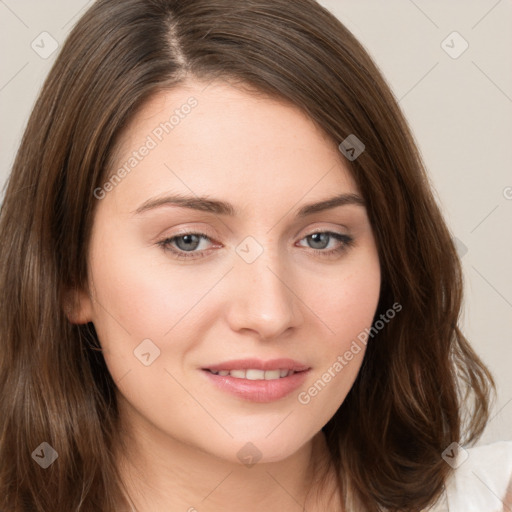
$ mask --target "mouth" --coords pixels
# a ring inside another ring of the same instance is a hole
[[[287,377],[296,373],[302,372],[310,369],[310,367],[304,364],[289,358],[282,358],[270,360],[263,360],[256,358],[248,358],[228,361],[203,368],[203,370],[222,376],[229,376],[235,378],[251,380],[273,380]]]
[[[223,391],[247,401],[258,402],[271,402],[286,397],[304,383],[312,367],[289,359],[278,359],[270,361],[264,361],[255,359],[247,360],[230,361],[202,369],[203,373],[214,386]]]

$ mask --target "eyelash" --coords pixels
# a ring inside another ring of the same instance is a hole
[[[190,258],[199,259],[206,256],[205,251],[200,252],[192,251],[183,251],[179,249],[172,248],[171,243],[177,239],[190,235],[194,235],[198,236],[202,239],[210,240],[210,237],[203,233],[197,232],[187,232],[165,239],[156,243],[165,250],[172,253],[175,258],[184,260]],[[314,231],[300,240],[303,240],[315,234],[326,234],[342,243],[339,247],[330,250],[318,249],[314,249],[310,248],[310,250],[319,255],[326,258],[338,256],[354,244],[354,240],[351,236],[331,231]]]

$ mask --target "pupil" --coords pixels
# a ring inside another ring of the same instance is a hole
[[[325,248],[326,246],[325,242],[328,238],[329,235],[326,233],[316,233],[312,235],[311,236],[312,240],[314,244],[316,243],[320,243],[321,247],[313,247],[316,248]],[[322,238],[324,239],[322,244]]]
[[[185,243],[184,247],[179,247],[180,249],[187,250],[192,250],[196,248],[197,247],[198,239],[197,241],[198,237],[197,235],[190,234],[188,235],[184,235],[178,238],[177,241],[177,245],[179,246],[181,241],[185,241]],[[193,236],[194,237],[196,238],[195,242],[195,246],[194,244],[194,240]],[[190,242],[192,242],[192,246],[191,247]]]

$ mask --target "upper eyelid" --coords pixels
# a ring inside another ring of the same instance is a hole
[[[179,231],[165,237],[166,239],[191,234],[205,235],[215,240],[216,234],[209,234],[210,230],[208,228],[198,227],[186,227],[184,228],[179,228],[178,227]],[[348,231],[352,231],[347,225],[343,224],[338,224],[334,227],[317,226],[315,227],[306,229],[307,233],[303,236],[307,236],[318,232],[336,232],[340,229],[344,229]],[[304,231],[304,227],[300,229],[295,231],[293,236],[294,238],[298,236],[300,232]],[[316,222],[316,224],[321,224],[321,222]],[[349,234],[347,233],[339,233],[342,234]],[[336,224],[331,222],[330,224]]]

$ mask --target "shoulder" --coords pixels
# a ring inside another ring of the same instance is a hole
[[[455,445],[443,453],[443,457],[455,470],[446,481],[444,501],[441,508],[435,508],[432,512],[439,510],[450,512],[499,512],[512,510],[512,441],[500,441],[489,444],[468,448]]]

